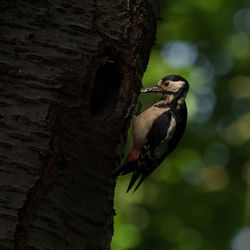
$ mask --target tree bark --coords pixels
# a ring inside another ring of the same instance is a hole
[[[87,0],[5,1],[1,0],[0,21],[0,196],[0,250],[12,249],[21,250],[31,249],[58,250],[109,249],[113,230],[113,218],[114,214],[113,203],[115,180],[110,173],[119,165],[130,119],[141,87],[141,79],[146,67],[149,55],[155,36],[155,29],[158,10],[157,0],[139,0],[135,1],[125,0]]]

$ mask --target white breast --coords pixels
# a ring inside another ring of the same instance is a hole
[[[133,122],[132,132],[133,134],[134,146],[140,150],[141,150],[145,142],[145,140],[150,128],[151,128],[154,120],[163,113],[169,110],[169,108],[160,108],[152,106],[146,110],[138,116],[134,117]]]

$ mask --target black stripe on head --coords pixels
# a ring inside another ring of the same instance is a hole
[[[187,83],[187,80],[182,77],[179,75],[170,75],[166,76],[163,78],[162,79],[163,82],[167,80],[174,81],[183,81]]]
[[[186,84],[181,88],[180,87],[179,91],[177,91],[174,95],[174,100],[172,101],[177,101],[184,96],[186,96],[187,92],[188,92],[189,86],[190,85]]]

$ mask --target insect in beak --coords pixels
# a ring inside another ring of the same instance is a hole
[[[153,86],[145,88],[141,90],[141,93],[156,93],[164,91],[163,90],[163,89],[156,85],[157,86]]]

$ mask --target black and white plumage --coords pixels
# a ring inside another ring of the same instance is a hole
[[[186,128],[187,116],[187,110],[185,102],[185,98],[188,91],[189,85],[185,79],[178,75],[170,75],[161,79],[156,86],[141,90],[141,93],[151,93],[153,92],[161,94],[161,99],[156,103],[140,114],[134,117],[132,130],[133,140],[133,146],[122,167],[115,172],[118,174],[124,175],[128,173],[133,172],[131,180],[128,187],[128,192],[139,177],[139,181],[134,191],[135,191],[147,176],[164,160],[166,156],[174,150],[181,138]]]

